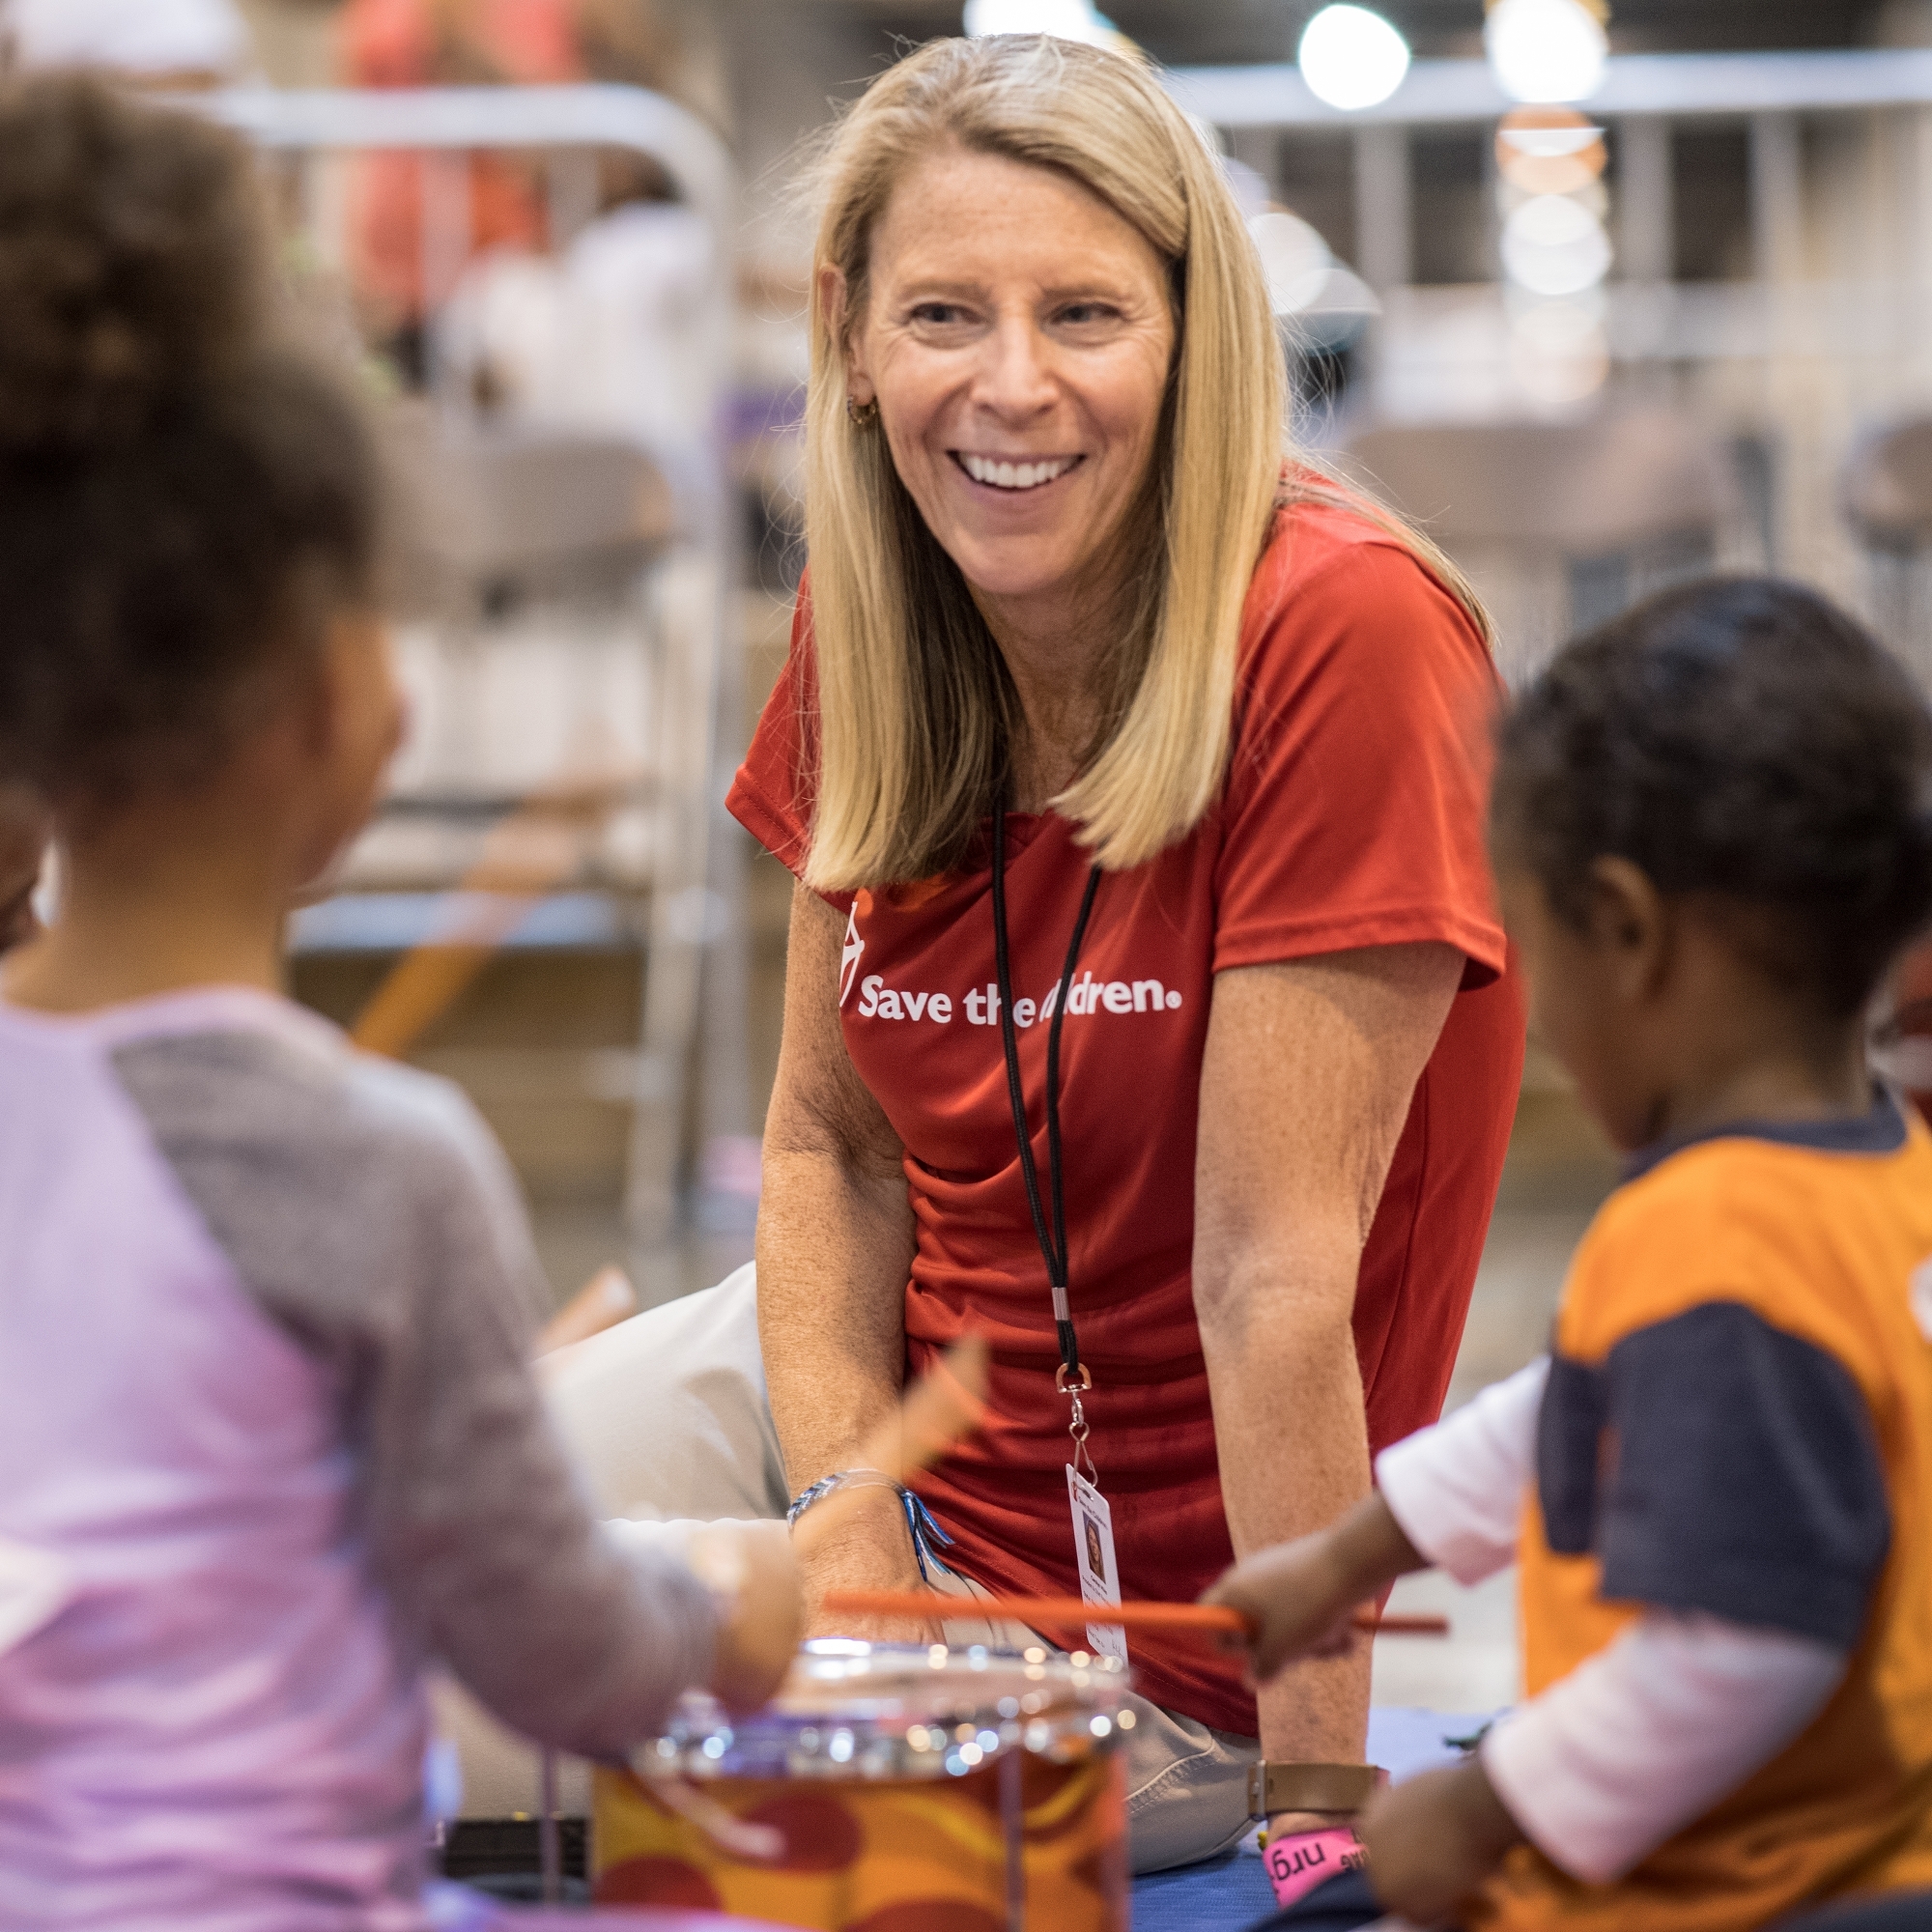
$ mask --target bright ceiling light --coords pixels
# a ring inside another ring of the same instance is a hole
[[[1113,23],[1097,12],[1090,0],[966,0],[963,24],[968,37],[1041,34],[1094,45],[1119,45],[1120,36]]]
[[[1327,105],[1345,111],[1357,111],[1380,104],[1397,91],[1409,70],[1410,48],[1402,34],[1380,14],[1359,5],[1337,4],[1324,7],[1309,20],[1298,44],[1297,59],[1302,76],[1311,91]]]
[[[1592,212],[1570,197],[1544,194],[1524,202],[1507,218],[1502,235],[1502,258],[1509,279],[1533,294],[1552,298],[1577,295],[1603,281],[1610,266],[1613,251],[1602,223]]]
[[[1488,56],[1499,85],[1514,99],[1528,102],[1557,102],[1586,99],[1602,82],[1609,45],[1602,22],[1582,0],[1497,0],[1488,14],[1485,36]]]

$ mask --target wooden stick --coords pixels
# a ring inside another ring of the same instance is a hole
[[[487,835],[480,858],[445,900],[444,929],[399,959],[358,1014],[351,1030],[357,1046],[399,1059],[455,1004],[532,909],[578,872],[584,853],[612,814],[638,787],[640,775],[628,773],[562,781],[535,791]]]
[[[1253,1628],[1241,1612],[1228,1605],[1134,1602],[1116,1606],[1092,1605],[1073,1597],[949,1598],[932,1592],[844,1590],[828,1593],[823,1607],[834,1614],[917,1617],[923,1621],[944,1621],[950,1615],[1077,1628],[1092,1624],[1117,1625],[1131,1630],[1247,1635]],[[1354,1618],[1355,1628],[1371,1634],[1446,1636],[1449,1633],[1448,1618],[1437,1615],[1392,1615],[1380,1617],[1365,1610]]]
[[[621,1268],[611,1264],[601,1269],[541,1328],[533,1351],[539,1357],[593,1337],[639,1311],[639,1293]]]

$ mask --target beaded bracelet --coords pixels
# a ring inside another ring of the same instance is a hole
[[[921,1498],[908,1488],[876,1469],[858,1468],[834,1472],[815,1481],[790,1501],[785,1521],[792,1526],[813,1505],[836,1491],[850,1488],[889,1488],[897,1492],[923,1581],[931,1582],[930,1564],[939,1561],[930,1545],[951,1546],[952,1539],[936,1521]]]

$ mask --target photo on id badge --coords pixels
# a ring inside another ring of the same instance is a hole
[[[1067,1473],[1076,1562],[1084,1603],[1100,1607],[1117,1606],[1122,1603],[1109,1505],[1097,1488],[1068,1464]],[[1118,1625],[1097,1623],[1087,1625],[1088,1645],[1094,1653],[1127,1662],[1124,1628]]]

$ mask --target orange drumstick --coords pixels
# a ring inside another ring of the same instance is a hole
[[[949,1609],[962,1616],[997,1618],[1031,1624],[1075,1627],[1103,1622],[1131,1630],[1246,1634],[1252,1627],[1240,1611],[1227,1605],[1137,1602],[1115,1605],[1093,1605],[1072,1597],[1008,1597],[950,1599],[920,1591],[839,1590],[827,1594],[823,1608],[835,1614],[943,1618]],[[1437,1615],[1398,1615],[1379,1617],[1365,1610],[1354,1619],[1357,1630],[1382,1634],[1447,1635],[1448,1619]]]

